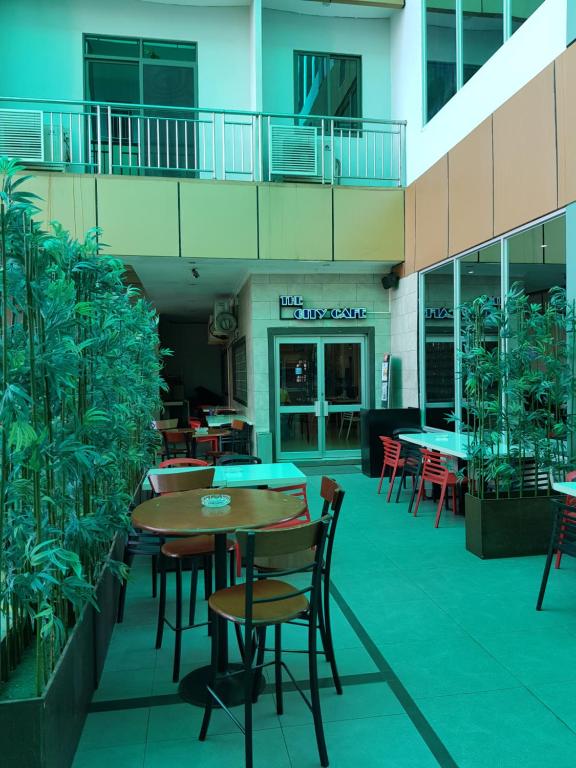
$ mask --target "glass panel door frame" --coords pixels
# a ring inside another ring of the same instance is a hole
[[[320,449],[314,452],[298,454],[295,452],[282,456],[279,450],[279,429],[280,421],[279,394],[278,343],[296,340],[301,343],[310,343],[319,342],[320,338],[329,343],[346,343],[352,340],[364,339],[363,369],[362,373],[364,384],[364,402],[357,405],[328,405],[327,414],[348,411],[358,411],[362,408],[373,408],[375,399],[375,331],[373,327],[364,327],[352,326],[348,328],[336,327],[298,328],[293,326],[289,328],[268,328],[269,392],[270,426],[272,433],[275,461],[309,460],[355,458],[359,457],[360,450],[330,451],[326,457]],[[324,368],[317,373],[322,377],[322,387],[324,383]],[[315,406],[310,406],[311,412],[315,412]]]

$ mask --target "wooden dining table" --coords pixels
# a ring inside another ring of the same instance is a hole
[[[183,427],[184,428],[175,427],[177,428],[161,429],[162,434],[171,433],[181,434],[184,436],[187,446],[187,452],[191,457],[196,458],[196,441],[198,438],[209,437],[215,437],[219,438],[231,435],[230,429],[208,429],[208,431],[201,431],[199,432],[197,428]]]
[[[223,492],[217,489],[201,489],[161,496],[142,503],[133,510],[132,521],[134,528],[145,530],[164,536],[200,535],[214,535],[215,567],[215,589],[219,590],[227,587],[227,537],[240,529],[257,529],[294,519],[304,513],[305,503],[297,497],[272,491],[241,488],[227,488],[226,493],[230,498],[230,503],[226,506],[214,508],[203,506],[202,497]],[[243,665],[230,665],[228,655],[228,622],[216,616],[218,623],[218,670],[217,691],[219,696],[226,705],[233,706],[243,702],[243,683],[241,674],[229,674],[241,669]],[[181,680],[179,687],[180,696],[189,703],[204,706],[207,684],[212,673],[209,665],[194,670]]]

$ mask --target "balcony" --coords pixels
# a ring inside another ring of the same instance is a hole
[[[270,182],[295,181],[344,186],[402,187],[404,182],[405,122],[359,118],[310,116],[169,107],[139,104],[111,104],[83,101],[32,100],[1,97],[0,102],[0,156],[18,157],[25,166],[36,170],[61,171],[69,173],[168,177],[233,181]]]

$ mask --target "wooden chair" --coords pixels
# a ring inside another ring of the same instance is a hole
[[[221,437],[219,450],[215,451],[210,451],[209,454],[213,456],[215,460],[221,456],[231,453],[249,455],[251,450],[250,443],[250,434],[251,430],[250,425],[241,420],[235,419],[231,421],[230,429],[231,435]]]
[[[182,631],[207,624],[195,624],[196,597],[198,581],[198,570],[202,567],[204,574],[205,600],[212,592],[212,559],[214,552],[214,536],[198,536],[180,538],[165,542],[161,547],[159,564],[160,584],[160,593],[156,639],[156,649],[162,648],[164,624],[175,632],[173,668],[173,681],[177,682],[179,678],[181,653],[181,641]],[[211,487],[215,469],[209,468],[196,471],[168,474],[150,474],[149,478],[154,491],[159,495]],[[166,609],[167,573],[170,566],[174,569],[176,584],[176,607],[175,622],[171,623],[166,617]],[[182,575],[184,563],[189,564],[191,573],[189,612],[189,621],[187,625],[182,625]],[[234,566],[236,555],[236,542],[231,540],[227,543],[230,554],[230,577],[232,581],[235,577]]]
[[[160,430],[169,429],[173,429],[177,428],[178,424],[178,418],[175,419],[153,420],[152,424],[155,429]]]
[[[537,601],[536,610],[541,610],[553,558],[555,551],[559,555],[565,554],[576,557],[576,518],[574,505],[551,499],[554,513],[551,536],[541,584]]]
[[[420,501],[424,493],[425,482],[427,481],[434,485],[440,486],[440,494],[435,521],[435,527],[438,527],[443,504],[446,496],[446,492],[448,488],[452,488],[453,511],[456,515],[458,500],[458,491],[457,493],[458,480],[457,476],[448,470],[447,463],[451,461],[452,457],[423,448],[421,448],[422,462],[419,487],[413,514],[416,517]]]
[[[185,433],[176,431],[163,431],[162,433],[164,444],[164,455],[168,458],[176,458],[178,454],[182,454],[186,457],[189,457],[191,452],[189,436]]]
[[[404,459],[401,457],[402,445],[398,440],[385,436],[379,436],[383,449],[383,461],[378,490],[378,494],[380,494],[386,470],[389,469],[391,473],[386,501],[390,501],[393,485],[399,469],[401,470],[404,466]]]
[[[342,687],[337,667],[333,643],[330,603],[330,581],[333,549],[336,531],[345,493],[340,486],[331,478],[324,476],[321,482],[320,495],[323,501],[321,516],[331,515],[331,520],[328,531],[325,557],[322,569],[322,596],[319,614],[319,627],[325,655],[330,665],[334,683],[337,694],[342,695]],[[256,559],[256,566],[263,570],[288,570],[312,562],[314,555],[312,551],[288,555]],[[305,524],[306,514],[309,518],[309,512],[306,508],[302,517],[288,523],[282,523],[269,529]],[[306,494],[303,499],[307,502]]]
[[[243,669],[230,675],[242,674],[244,686],[244,725],[223,705],[224,711],[243,729],[245,740],[245,768],[253,768],[253,731],[252,706],[264,667],[273,665],[275,672],[275,690],[277,714],[283,714],[282,674],[285,670],[312,712],[321,766],[328,766],[328,757],[321,716],[316,645],[321,589],[321,574],[329,520],[325,518],[318,521],[293,528],[255,531],[237,531],[237,537],[246,559],[246,583],[215,591],[209,598],[210,612],[244,629]],[[305,617],[308,625],[308,648],[310,691],[310,700],[297,684],[293,676],[282,659],[281,625],[298,617]],[[313,549],[316,553],[313,562],[291,573],[308,574],[305,586],[295,586],[279,579],[285,573],[264,574],[255,570],[255,558],[289,554]],[[217,622],[213,621],[212,637],[212,672],[199,739],[205,741],[215,700],[222,706],[216,691],[218,660]],[[263,663],[266,628],[274,626],[275,645],[273,662]],[[255,665],[253,648],[257,649]],[[255,630],[257,640],[252,639]]]
[[[570,507],[573,511],[573,515],[576,521],[576,497],[567,495],[565,498],[565,507]],[[555,565],[555,569],[558,569],[560,567],[562,556],[562,551],[558,548],[556,555]],[[576,470],[569,472],[566,476],[566,482],[570,482],[576,480]],[[563,530],[561,526],[560,534],[560,538],[564,537],[563,536]]]

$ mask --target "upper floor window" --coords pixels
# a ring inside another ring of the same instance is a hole
[[[361,118],[361,57],[305,52],[294,52],[295,68],[295,113],[300,115],[335,116]]]
[[[544,0],[462,0],[461,4],[455,0],[422,0],[425,14],[425,93],[424,122],[431,119],[464,84],[472,77],[514,31],[541,5]]]
[[[85,74],[86,97],[91,101],[144,104],[163,106],[194,107],[197,103],[196,84],[196,43],[109,37],[86,35],[84,39]]]

